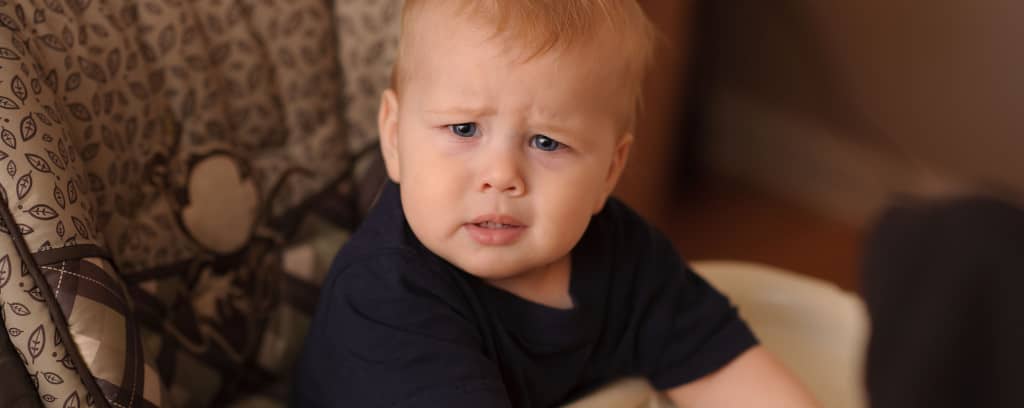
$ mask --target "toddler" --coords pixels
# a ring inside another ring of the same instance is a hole
[[[651,56],[653,29],[635,0],[408,0],[404,6],[400,47],[392,88],[383,93],[378,120],[382,151],[390,180],[373,211],[333,262],[298,368],[293,404],[300,407],[545,407],[567,403],[610,381],[627,376],[643,376],[681,406],[814,406],[808,394],[764,351],[729,302],[681,262],[669,241],[623,204],[609,197],[627,161],[643,76]]]

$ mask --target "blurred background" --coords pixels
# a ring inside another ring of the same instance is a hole
[[[1020,203],[1024,187],[1024,124],[1020,101],[1024,96],[1024,50],[1015,39],[1024,38],[1023,3],[1008,0],[903,2],[876,0],[838,1],[784,0],[771,2],[732,0],[698,2],[690,0],[642,0],[664,37],[649,81],[633,154],[617,194],[669,234],[686,259],[734,259],[762,262],[831,281],[848,290],[858,291],[862,239],[882,209],[906,197],[942,197],[977,192],[997,195]]]

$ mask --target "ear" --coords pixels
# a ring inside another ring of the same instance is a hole
[[[634,138],[633,132],[630,132],[623,135],[620,139],[613,152],[613,156],[605,180],[605,188],[604,193],[600,198],[593,211],[594,214],[600,211],[603,207],[608,197],[615,188],[626,165]]]
[[[390,179],[396,183],[400,183],[400,168],[398,138],[398,117],[399,109],[397,95],[393,89],[387,89],[382,93],[380,106],[378,114],[378,129],[380,137],[380,145],[387,172]]]

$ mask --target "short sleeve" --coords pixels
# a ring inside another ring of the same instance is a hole
[[[664,390],[691,382],[722,368],[745,351],[757,344],[757,340],[728,299],[682,262],[672,245],[663,235],[647,227],[643,239],[636,240],[648,245],[641,260],[637,261],[635,281],[630,296],[636,304],[632,308],[638,329],[636,340],[639,371],[646,375],[656,389]]]
[[[467,316],[471,311],[461,305],[459,289],[437,271],[432,271],[401,253],[376,256],[333,274],[325,286],[320,305],[299,364],[293,402],[295,406],[422,407],[434,406],[457,407],[501,407],[510,405],[497,365],[482,354],[480,336]]]

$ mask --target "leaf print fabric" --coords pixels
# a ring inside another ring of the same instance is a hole
[[[0,218],[0,301],[11,338],[46,407],[92,406],[99,398],[118,406],[208,406],[222,390],[233,389],[238,373],[263,372],[278,377],[289,364],[260,354],[265,338],[279,339],[291,351],[301,344],[301,325],[268,326],[271,316],[311,313],[317,287],[283,272],[283,250],[301,238],[297,235],[309,222],[334,223],[329,231],[351,229],[376,190],[360,181],[375,170],[375,125],[366,108],[385,85],[397,36],[397,2],[286,0],[209,2],[111,0],[0,0],[0,196],[11,221]],[[211,168],[231,169],[227,184],[206,192],[193,177]],[[106,357],[89,354],[110,349],[126,350],[108,364],[80,363]],[[233,220],[232,228],[206,229],[211,215]],[[94,327],[81,323],[99,314],[111,327]],[[181,372],[205,373],[202,382],[178,377]],[[29,253],[20,253],[14,244],[23,239]],[[161,383],[177,389],[173,402]],[[158,349],[143,351],[142,344],[159,344]],[[55,322],[49,310],[59,309]]]

